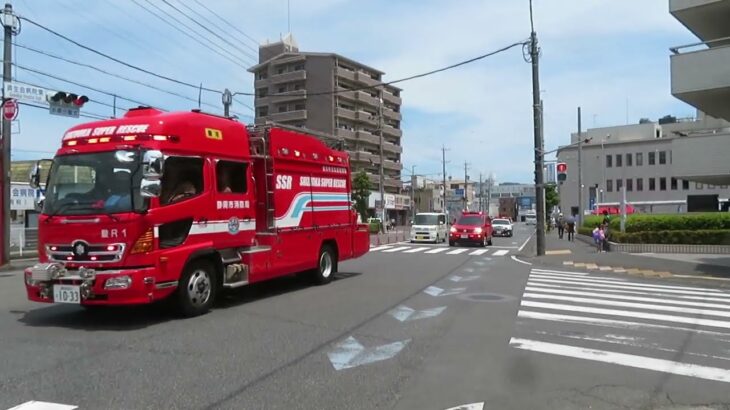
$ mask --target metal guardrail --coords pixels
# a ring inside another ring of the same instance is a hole
[[[672,53],[676,55],[680,54],[680,50],[688,48],[692,48],[704,45],[710,47],[708,45],[723,42],[730,42],[730,36],[724,37],[716,39],[705,41],[699,42],[673,47],[669,49]]]
[[[28,228],[21,226],[10,226],[10,249],[11,257],[20,257],[32,255],[37,252],[38,238],[38,228]]]
[[[679,244],[626,244],[611,242],[609,244],[611,251],[629,253],[659,253],[694,254],[730,254],[730,245],[701,245]]]

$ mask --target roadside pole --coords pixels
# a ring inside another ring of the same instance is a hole
[[[1,186],[0,199],[2,206],[1,222],[2,241],[0,256],[0,266],[7,264],[10,260],[10,192],[11,130],[12,122],[3,116],[1,136],[2,134],[2,175],[0,179]],[[4,29],[3,72],[3,94],[5,87],[5,83],[12,81],[11,71],[12,67],[12,45],[11,41],[13,34],[16,34],[15,27],[15,19],[11,4],[6,3],[3,12],[2,21]],[[3,104],[5,101],[5,96],[3,95]]]

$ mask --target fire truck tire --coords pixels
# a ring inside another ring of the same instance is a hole
[[[321,285],[329,283],[337,270],[337,258],[335,252],[330,245],[325,244],[321,248],[319,252],[317,268],[313,271],[315,283]]]
[[[217,289],[216,282],[216,270],[214,266],[210,261],[203,259],[197,259],[188,264],[184,271],[179,283],[175,296],[178,310],[183,316],[192,317],[207,313],[210,309],[215,299]]]

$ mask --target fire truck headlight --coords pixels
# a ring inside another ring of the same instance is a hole
[[[105,281],[104,289],[108,290],[119,289],[127,289],[130,287],[132,280],[130,276],[125,275],[123,276],[119,276],[110,278]]]
[[[32,277],[32,272],[28,271],[26,271],[24,277],[25,275],[25,281],[26,285],[31,286],[38,286],[38,285],[41,281],[34,280]]]

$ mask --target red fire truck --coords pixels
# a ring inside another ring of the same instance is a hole
[[[358,224],[351,200],[351,175],[347,153],[332,148],[315,137],[281,126],[247,127],[233,119],[206,114],[199,111],[166,113],[150,108],[131,109],[123,118],[87,123],[67,130],[49,171],[39,223],[39,264],[25,270],[26,295],[32,301],[80,304],[84,306],[144,304],[171,297],[186,317],[206,313],[220,291],[295,273],[308,271],[318,284],[328,283],[337,270],[338,262],[364,255],[370,247],[367,225]],[[40,186],[38,165],[31,175],[31,185]]]

